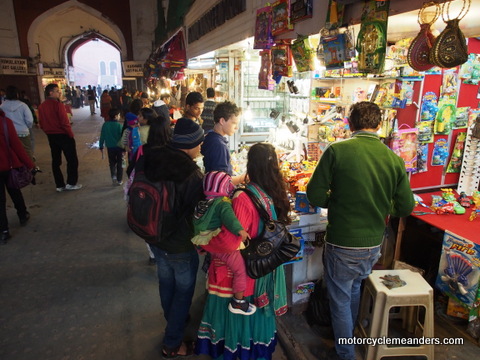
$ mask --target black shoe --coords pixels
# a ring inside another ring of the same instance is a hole
[[[149,265],[155,265],[156,263],[155,258],[153,258],[149,257],[148,264]]]
[[[26,225],[26,224],[30,218],[30,213],[28,212],[26,212],[26,214],[18,219],[20,219],[20,225],[22,226]]]
[[[7,231],[3,231],[1,234],[1,237],[0,244],[7,244],[7,240],[11,238],[11,236],[8,230]]]

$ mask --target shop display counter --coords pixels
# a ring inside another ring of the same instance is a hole
[[[326,214],[321,211],[319,213],[313,214],[301,214],[299,220],[292,223],[289,228],[292,232],[300,230],[304,243],[301,251],[303,251],[301,260],[285,265],[288,305],[294,313],[301,313],[306,307],[311,291],[313,291],[313,282],[323,276],[323,264],[322,257],[323,247],[313,246],[318,243],[318,238],[325,232],[327,221]]]

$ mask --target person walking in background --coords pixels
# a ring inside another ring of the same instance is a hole
[[[112,99],[108,92],[108,90],[104,90],[101,96],[100,101],[100,109],[101,113],[100,114],[104,119],[104,121],[107,121],[109,112],[112,107]]]
[[[204,108],[204,100],[202,94],[199,92],[191,92],[186,96],[185,103],[186,103],[184,111],[183,117],[190,119],[200,125],[202,124],[201,114]]]
[[[214,125],[213,130],[207,133],[201,151],[205,168],[205,172],[216,171],[222,171],[232,175],[233,171],[227,136],[232,136],[238,129],[240,109],[233,102],[226,101],[216,105],[214,112]],[[238,175],[232,177],[233,184],[237,185],[245,181],[245,175]]]
[[[95,112],[96,92],[94,88],[93,90],[91,85],[88,85],[87,93],[87,97],[90,108],[91,115],[94,115],[95,113]]]
[[[204,107],[203,111],[201,115],[202,121],[203,119],[202,127],[204,130],[206,132],[213,129],[214,127],[214,110],[216,105],[215,98],[215,91],[213,88],[209,87],[206,91],[207,95],[207,99],[204,103]]]
[[[31,216],[27,210],[23,196],[20,189],[14,189],[8,186],[8,179],[10,168],[17,168],[24,166],[33,171],[35,166],[25,150],[17,135],[12,121],[6,117],[4,112],[0,108],[0,244],[6,244],[11,237],[7,215],[6,206],[6,191],[7,191],[13,203],[20,221],[20,225],[25,225]]]
[[[19,100],[19,91],[17,87],[11,85],[6,88],[6,98],[0,107],[8,118],[12,121],[15,127],[17,135],[29,157],[34,162],[34,158],[32,148],[32,144],[30,132],[34,121],[32,113],[29,107],[23,102]]]
[[[376,104],[364,101],[353,105],[348,119],[353,135],[351,139],[331,144],[324,152],[307,186],[307,198],[312,205],[328,208],[328,220],[324,261],[325,278],[327,286],[335,341],[335,351],[328,355],[329,359],[355,360],[355,345],[340,344],[339,339],[352,339],[359,308],[361,283],[371,272],[373,266],[380,257],[380,247],[389,215],[401,217],[409,215],[414,208],[414,200],[405,168],[404,161],[381,142],[377,133],[381,122],[381,110]]]
[[[169,93],[162,93],[159,98],[153,103],[152,108],[159,116],[163,116],[167,119],[171,118],[170,117],[170,112],[169,108],[170,98],[171,98]]]
[[[123,185],[123,171],[122,164],[124,149],[118,147],[118,143],[122,135],[122,126],[119,122],[120,118],[120,109],[112,108],[109,112],[109,120],[103,123],[100,136],[99,144],[99,148],[103,153],[104,144],[107,150],[110,172],[113,185]]]
[[[204,137],[203,129],[189,119],[181,118],[176,124],[171,142],[167,146],[159,147],[152,147],[145,156],[144,163],[144,172],[147,179],[153,182],[163,181],[168,190],[169,198],[175,198],[171,211],[164,214],[162,229],[159,242],[151,246],[156,261],[160,296],[164,316],[167,322],[161,350],[163,356],[171,358],[177,356],[191,355],[193,351],[193,344],[183,341],[184,333],[195,287],[199,261],[198,255],[191,241],[193,234],[192,218],[195,205],[203,198],[202,181],[203,175],[194,160],[200,153],[200,147]]]
[[[52,162],[52,171],[54,178],[57,192],[61,192],[65,190],[78,190],[83,186],[77,183],[78,179],[78,160],[76,148],[76,144],[70,122],[64,104],[59,100],[61,93],[57,84],[52,83],[46,86],[45,91],[46,100],[38,107],[40,129],[41,128],[47,136],[51,150]],[[64,176],[61,169],[62,161],[62,152],[67,160],[67,183],[65,184]]]
[[[227,310],[230,301],[233,294],[233,274],[224,262],[216,258],[208,268],[207,289],[208,293],[201,323],[199,327],[195,353],[208,355],[215,359],[271,359],[277,343],[276,317],[286,313],[287,307],[285,275],[283,265],[276,268],[273,272],[255,280],[247,277],[246,289],[244,295],[248,302],[257,304],[257,311],[252,316],[239,316]],[[287,224],[291,222],[288,216],[290,206],[286,190],[286,185],[281,174],[275,149],[271,144],[257,143],[249,149],[247,163],[247,173],[250,180],[247,187],[259,200],[272,218]],[[242,226],[253,239],[257,236],[265,225],[250,197],[244,191],[239,191],[233,197],[232,204],[235,214]],[[222,227],[222,235],[229,247],[238,248],[242,239]]]

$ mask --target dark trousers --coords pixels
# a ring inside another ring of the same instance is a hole
[[[116,147],[112,148],[107,148],[109,164],[110,169],[111,177],[116,177],[117,181],[120,182],[122,181],[123,175],[122,161],[123,157],[123,149]]]
[[[8,224],[8,220],[6,210],[6,189],[10,196],[19,217],[25,217],[27,211],[23,196],[21,190],[8,188],[6,185],[8,177],[8,171],[0,171],[0,232],[6,231],[9,229]]]
[[[52,161],[52,170],[57,189],[65,186],[64,177],[61,170],[62,160],[62,151],[67,162],[67,184],[76,185],[78,180],[78,162],[75,139],[65,134],[47,134],[51,151]]]

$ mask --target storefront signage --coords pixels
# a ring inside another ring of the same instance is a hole
[[[193,25],[188,28],[188,42],[189,44],[199,39],[203,36],[222,25],[228,20],[229,20],[246,10],[246,0],[222,0],[214,6],[206,13],[196,21]]]
[[[26,59],[10,58],[0,58],[0,74],[9,75],[27,75],[28,73],[28,66],[27,61]]]
[[[124,76],[127,77],[140,77],[144,75],[144,71],[143,70],[144,66],[144,62],[132,61],[124,61],[126,62],[122,62]]]
[[[52,68],[44,67],[43,70],[43,76],[48,77],[64,77],[65,75],[64,69],[62,68]]]

